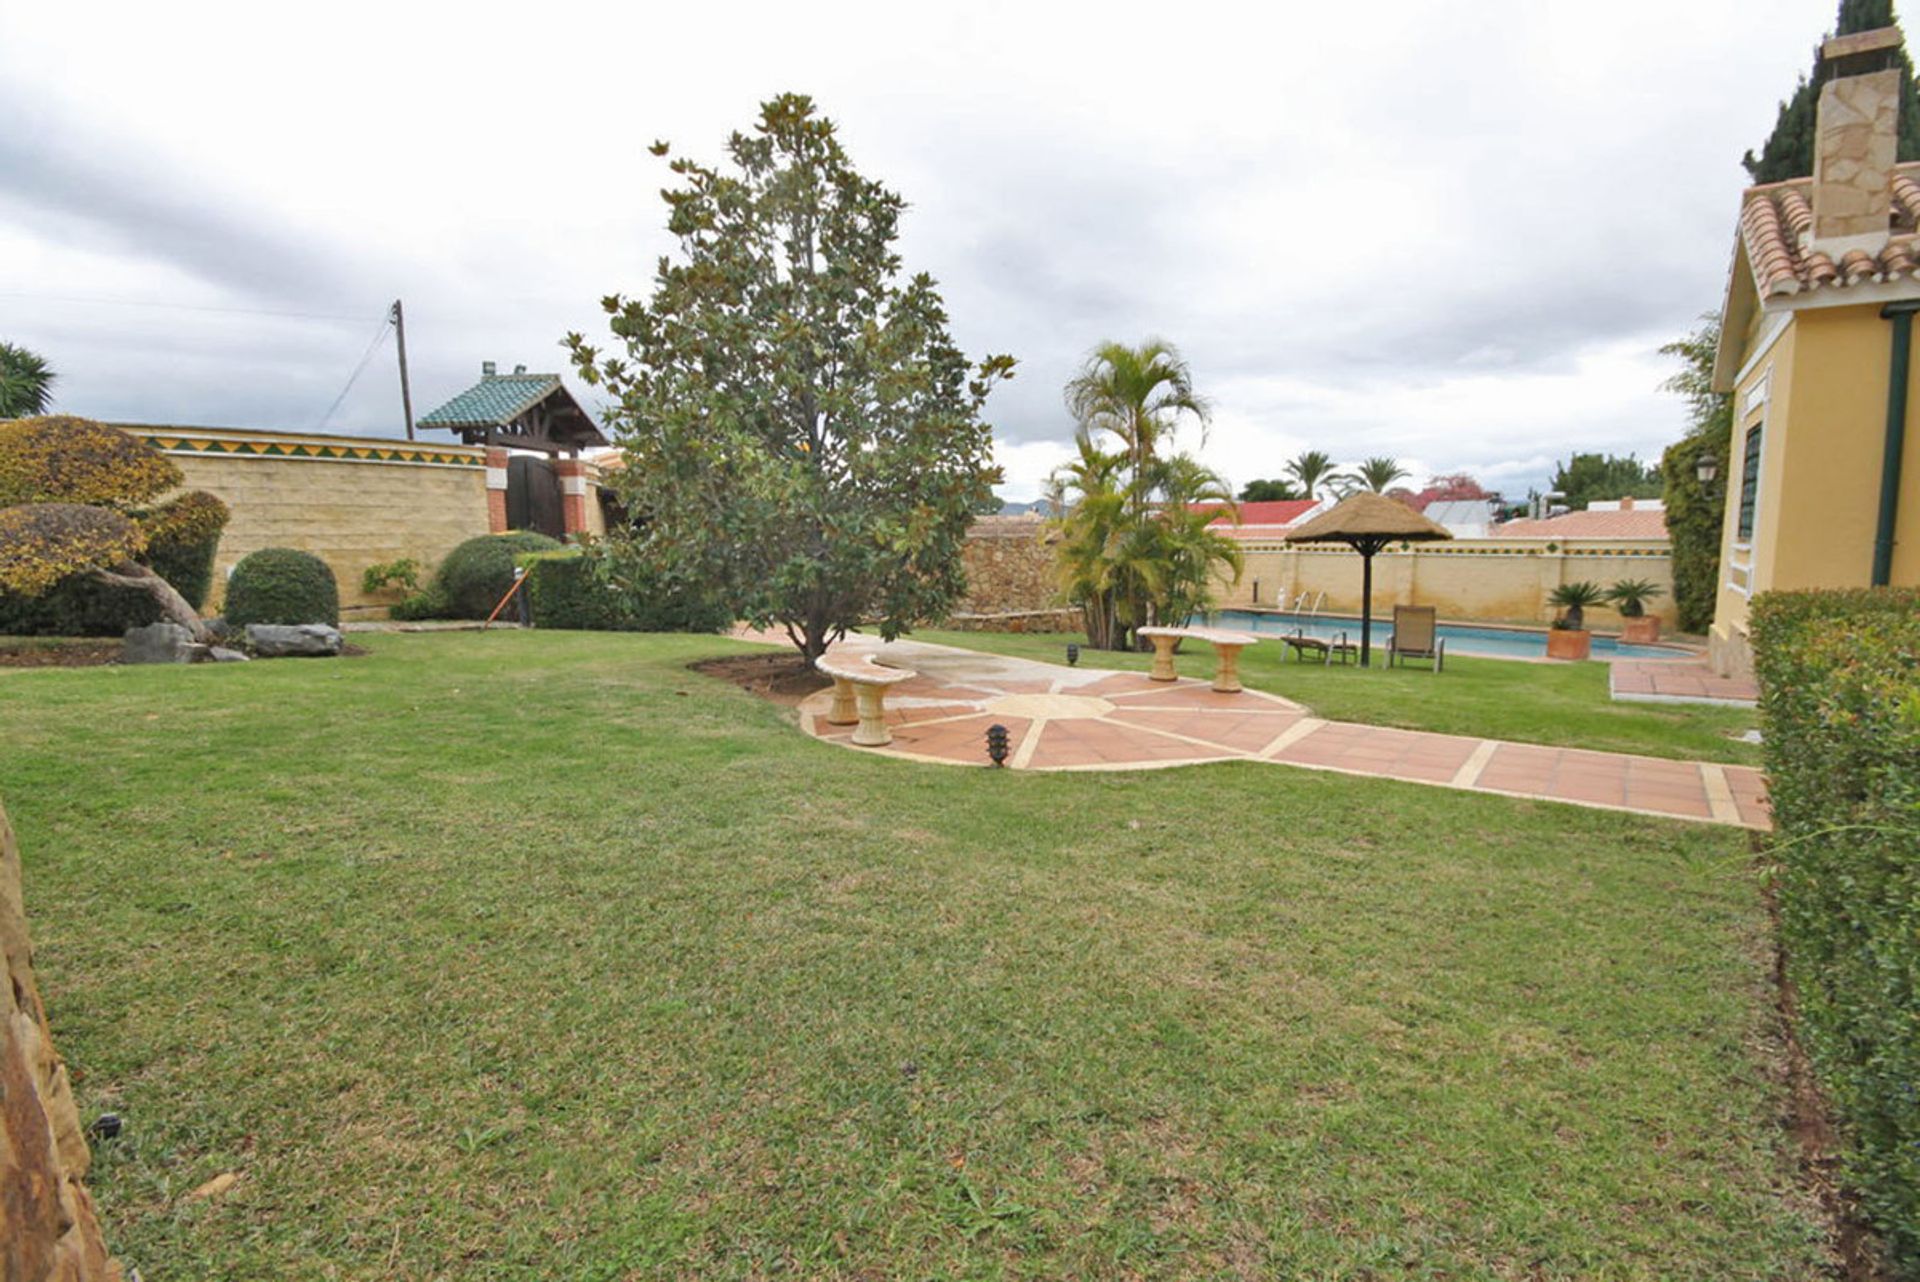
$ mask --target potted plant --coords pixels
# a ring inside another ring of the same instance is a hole
[[[1612,603],[1623,620],[1622,641],[1634,644],[1651,644],[1659,641],[1660,631],[1659,617],[1646,614],[1646,603],[1663,595],[1665,589],[1649,580],[1631,579],[1614,583],[1606,594],[1607,602]]]
[[[1592,581],[1575,581],[1556,586],[1549,598],[1551,604],[1563,611],[1554,621],[1548,637],[1548,657],[1557,659],[1584,660],[1590,656],[1591,634],[1585,629],[1584,608],[1603,603],[1606,599],[1605,591]]]

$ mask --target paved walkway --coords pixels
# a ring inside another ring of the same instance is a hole
[[[1769,827],[1762,775],[1754,768],[1568,749],[1326,721],[1287,699],[1254,690],[1219,695],[1205,681],[1152,682],[1143,674],[1068,667],[923,643],[852,635],[838,647],[919,674],[890,688],[886,702],[892,745],[858,750],[917,760],[986,766],[985,731],[996,722],[1009,729],[1011,768],[1056,771],[1132,770],[1229,760],[1249,760],[1752,828]],[[832,691],[823,689],[800,704],[800,725],[818,739],[850,746],[851,728],[826,723]]]
[[[1617,660],[1609,665],[1611,696],[1616,702],[1695,703],[1751,707],[1756,706],[1758,695],[1757,684],[1751,679],[1724,677],[1715,673],[1702,658],[1680,660]]]

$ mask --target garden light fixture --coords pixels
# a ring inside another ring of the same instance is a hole
[[[1069,643],[1066,647],[1067,662],[1070,667],[1076,666],[1080,655],[1080,648],[1078,644],[1073,643]]]
[[[995,767],[1003,767],[1009,754],[1009,733],[1005,725],[996,723],[986,730],[986,740],[987,752]]]

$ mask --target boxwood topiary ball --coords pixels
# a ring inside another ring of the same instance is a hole
[[[563,544],[535,531],[516,531],[502,534],[477,536],[458,545],[440,564],[434,585],[445,601],[449,618],[485,619],[513,584],[517,559],[526,553],[558,550]]]
[[[249,554],[236,565],[227,585],[223,616],[231,626],[242,627],[254,623],[292,625],[316,623],[339,626],[339,601],[336,577],[323,560],[309,552],[286,548],[267,548]]]

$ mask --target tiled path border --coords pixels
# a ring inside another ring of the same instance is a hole
[[[1764,830],[1769,824],[1763,775],[1752,767],[1645,757],[1326,721],[1286,699],[1253,690],[1220,695],[1204,681],[1151,682],[1144,674],[1064,667],[939,646],[851,637],[843,645],[919,674],[890,688],[887,703],[892,745],[859,750],[945,764],[986,766],[985,731],[993,723],[1008,727],[1011,768],[1047,771],[1136,770],[1228,760],[1248,760]],[[821,691],[800,705],[801,728],[818,739],[850,746],[851,728],[826,724],[831,692]]]

